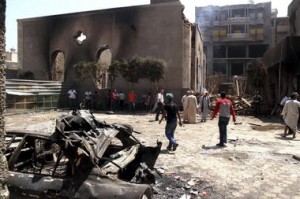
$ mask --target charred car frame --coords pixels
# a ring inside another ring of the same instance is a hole
[[[152,198],[152,189],[149,183],[154,183],[155,174],[153,171],[153,167],[160,152],[161,143],[157,143],[156,147],[144,146],[133,136],[134,132],[131,126],[120,124],[109,124],[96,120],[94,116],[88,111],[79,111],[75,114],[63,115],[56,120],[56,128],[54,133],[15,131],[7,131],[5,140],[6,146],[6,156],[8,161],[9,171],[9,177],[8,184],[11,198],[76,198],[139,199]]]

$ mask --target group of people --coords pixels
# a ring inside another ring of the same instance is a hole
[[[76,92],[75,88],[72,88],[67,92],[69,100],[70,108],[73,112],[76,112],[77,108],[77,90]],[[85,91],[84,96],[83,102],[82,102],[79,104],[80,108],[91,109],[92,107],[92,103],[93,93],[90,91]],[[95,93],[97,93],[96,91]]]
[[[167,150],[175,151],[178,146],[174,137],[175,131],[177,126],[177,122],[179,122],[179,125],[182,126],[182,122],[178,106],[173,100],[173,93],[167,93],[166,96],[167,102],[164,104],[162,99],[159,100],[158,98],[163,95],[163,89],[157,94],[157,102],[162,102],[162,116],[158,123],[161,123],[164,119],[166,120],[165,133],[166,136],[169,141],[167,148]],[[226,147],[225,143],[227,143],[227,126],[232,115],[234,123],[236,118],[232,103],[231,101],[226,98],[226,92],[221,92],[220,99],[216,102],[216,106],[211,116],[211,120],[215,118],[218,112],[219,114],[219,119],[218,124],[219,128],[220,140],[217,146],[220,147]],[[187,93],[182,98],[183,110],[184,108],[183,116],[195,123],[196,123],[196,117],[197,116],[193,117],[195,113],[196,116],[197,104],[197,99],[195,95],[191,91],[187,91]],[[201,121],[206,121],[206,117],[208,116],[210,107],[210,101],[209,97],[208,92],[204,92],[204,93],[200,98],[198,107],[200,107],[202,115],[201,117]],[[193,116],[188,117],[191,112]],[[157,113],[155,118],[158,118]],[[190,106],[193,109],[189,109]]]
[[[118,92],[117,89],[112,89],[114,90],[109,90],[107,98],[107,109],[110,111],[121,111],[125,110],[126,105],[128,105],[128,111],[134,114],[136,110],[137,96],[136,92],[134,90],[130,90],[127,95],[122,91]],[[82,109],[91,109],[93,106],[93,101],[95,101],[95,98],[97,94],[96,90],[94,95],[92,92],[88,90],[84,92],[84,94],[83,101],[78,106]],[[70,109],[74,111],[78,108],[77,105],[77,96],[78,94],[74,87],[67,91],[67,95],[68,94]],[[144,101],[145,109],[150,111],[152,97],[150,91],[147,95],[143,96]]]
[[[196,122],[196,116],[199,112],[201,115],[201,122],[206,122],[207,118],[208,115],[211,108],[211,104],[210,99],[208,92],[209,91],[204,91],[203,95],[201,95],[197,100],[197,98],[192,90],[187,90],[185,95],[181,98],[181,101],[183,109],[183,122],[188,123],[195,124]]]
[[[127,104],[128,106],[128,111],[132,113],[135,113],[136,109],[137,99],[137,95],[135,91],[134,90],[130,90],[126,96],[123,91],[117,92],[117,90],[115,88],[114,90],[109,92],[108,101],[108,109],[112,111],[117,111],[119,110],[124,111]],[[144,107],[145,110],[150,111],[151,111],[152,100],[152,96],[151,92],[146,93],[148,94],[142,96],[143,103]]]
[[[121,110],[122,112],[125,108],[126,102],[126,96],[123,91],[117,92],[117,89],[113,89],[112,91],[109,91],[108,96],[108,109],[111,111],[116,111]],[[127,95],[128,109],[130,112],[135,113],[136,108],[136,104],[137,96],[134,90],[130,90],[130,91]]]
[[[167,150],[175,151],[178,146],[174,136],[177,125],[178,122],[181,127],[183,122],[196,123],[196,116],[198,109],[201,114],[201,122],[206,122],[208,116],[211,108],[211,104],[208,92],[206,91],[198,99],[190,89],[186,93],[181,99],[183,110],[182,120],[181,118],[178,105],[173,101],[174,97],[172,93],[168,93],[164,96],[164,90],[160,89],[157,93],[154,106],[152,110],[155,114],[155,120],[161,122],[166,119],[165,134],[169,142]],[[213,120],[219,112],[219,117],[218,124],[220,137],[219,142],[216,146],[221,147],[226,147],[227,139],[227,126],[232,115],[233,122],[236,122],[236,115],[231,101],[226,98],[226,92],[221,92],[219,101],[217,99],[216,105],[211,115],[211,120]],[[284,132],[282,136],[284,139],[287,135],[291,135],[296,138],[299,114],[300,103],[297,99],[299,95],[297,92],[293,92],[289,99],[287,96],[282,102],[283,109],[281,114],[285,123]],[[114,106],[114,101],[118,101],[120,107],[124,107],[126,95],[122,92],[117,93],[116,88],[110,93],[111,103],[111,107]],[[130,111],[135,111],[136,94],[132,89],[127,95]],[[70,101],[70,105],[73,111],[76,111],[76,98],[77,92],[73,88],[68,91]],[[253,97],[254,106],[256,115],[260,113],[260,108],[259,106],[263,98],[257,92]],[[89,104],[93,94],[88,90],[85,94],[85,98]],[[160,113],[162,113],[162,116],[159,120]],[[151,95],[149,92],[149,100]]]

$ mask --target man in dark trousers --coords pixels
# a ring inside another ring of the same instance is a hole
[[[252,102],[253,104],[251,105],[253,105],[255,117],[258,117],[261,113],[261,103],[263,99],[262,98],[260,94],[259,96],[259,91],[255,91],[255,94],[252,98],[253,102]]]
[[[165,130],[165,134],[169,141],[169,143],[167,147],[167,150],[171,150],[175,151],[178,145],[175,140],[174,135],[177,125],[177,117],[179,121],[179,125],[182,126],[182,122],[180,116],[178,107],[173,101],[173,95],[172,93],[168,93],[166,94],[167,104],[164,105],[164,109],[162,118],[160,119],[159,124],[164,120],[162,119],[166,118],[167,123],[166,124]]]
[[[220,136],[220,141],[217,145],[217,146],[221,147],[225,147],[227,146],[223,143],[227,143],[227,126],[229,122],[230,118],[230,115],[232,115],[234,123],[236,120],[235,113],[233,108],[232,103],[230,100],[226,99],[226,92],[221,92],[221,99],[218,100],[216,104],[216,106],[211,118],[212,120],[216,115],[219,111],[219,119],[218,123]]]

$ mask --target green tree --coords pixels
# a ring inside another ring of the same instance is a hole
[[[147,79],[153,83],[153,85],[154,83],[157,90],[158,88],[157,82],[164,77],[167,70],[167,64],[164,60],[160,59],[152,58],[150,57],[146,58],[135,56],[133,58],[125,60],[117,60],[113,61],[111,66],[109,70],[112,75],[113,73],[115,78],[119,73],[126,81],[133,83],[137,83],[140,79]]]
[[[89,79],[91,79],[93,83],[98,89],[102,89],[103,81],[105,81],[105,75],[106,71],[99,63],[95,62],[80,62],[74,65],[75,74],[82,80]]]
[[[128,66],[125,66],[128,64],[126,60],[113,60],[108,70],[109,74],[109,78],[111,82],[111,87],[112,89],[113,81],[118,77],[119,77],[121,69]]]
[[[81,62],[74,65],[75,73],[77,76],[83,80],[87,79],[91,79],[96,87],[99,89],[103,89],[103,82],[107,76],[108,71],[108,77],[111,82],[111,87],[114,80],[120,75],[127,81],[131,83],[137,83],[141,79],[147,79],[155,84],[155,88],[158,89],[158,85],[157,84],[160,79],[164,78],[165,74],[167,70],[167,65],[165,61],[161,59],[151,58],[146,58],[135,56],[130,59],[114,60],[111,64],[108,69],[96,62]]]
[[[7,161],[4,153],[5,149],[5,116],[4,118],[6,103],[6,98],[5,77],[5,24],[6,0],[1,0],[0,3],[0,197],[1,199],[8,198],[9,193],[7,187],[8,170]]]
[[[160,59],[152,58],[146,58],[144,61],[142,69],[143,69],[144,73],[144,78],[149,79],[155,86],[156,90],[158,90],[158,82],[159,80],[164,78],[167,70],[167,64],[164,60]]]
[[[137,83],[139,79],[143,78],[142,77],[141,66],[143,62],[143,58],[142,58],[135,56],[133,58],[125,61],[123,61],[123,64],[121,68],[119,68],[119,71],[124,79],[129,82],[133,83]]]

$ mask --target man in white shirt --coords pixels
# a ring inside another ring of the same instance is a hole
[[[75,89],[73,88],[72,88],[67,92],[69,96],[70,109],[73,110],[73,113],[77,112],[76,111],[76,97],[77,93]]]
[[[156,113],[155,120],[158,121],[159,119],[159,114],[163,112],[164,100],[164,90],[162,89],[161,88],[160,92],[157,93],[156,104]]]

